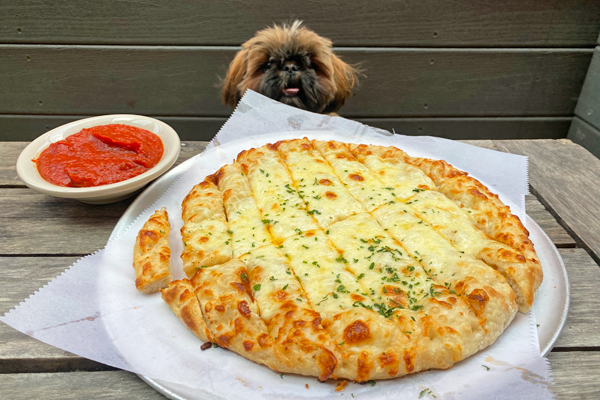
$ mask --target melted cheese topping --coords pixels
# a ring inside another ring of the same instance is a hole
[[[452,285],[474,274],[482,274],[502,286],[502,280],[476,257],[483,247],[485,238],[457,206],[440,194],[429,190],[436,186],[421,170],[398,159],[384,158],[358,151],[353,153],[344,145],[310,141],[303,139],[243,152],[236,163],[225,167],[217,174],[219,187],[223,190],[228,221],[207,220],[184,232],[184,238],[192,244],[191,252],[202,251],[203,261],[230,257],[231,253],[221,245],[232,246],[233,257],[242,257],[249,264],[252,287],[260,288],[255,292],[268,321],[276,310],[272,305],[276,292],[281,299],[298,298],[298,302],[306,300],[315,310],[329,315],[361,306],[390,318],[395,309],[419,311],[428,299],[452,290]]]
[[[347,268],[347,261],[328,239],[326,234],[320,230],[303,233],[287,239],[282,245],[282,250],[289,259],[291,267],[300,281],[310,300],[314,310],[329,316],[344,310],[352,308],[355,300],[352,295],[362,297],[366,295],[366,291],[352,271]]]
[[[261,148],[261,150],[252,152],[241,157],[242,163],[247,166],[247,172],[253,194],[262,217],[261,221],[265,224],[276,241],[281,241],[295,234],[295,228],[304,231],[319,228],[315,221],[307,211],[304,203],[293,186],[293,181],[285,165],[276,152],[267,148]]]
[[[513,254],[515,250],[507,246],[490,238],[472,223],[468,215],[469,211],[460,208],[453,202],[440,193],[433,191],[421,192],[415,196],[411,205],[419,216],[430,224],[438,232],[453,244],[458,250],[476,257],[486,248],[491,248],[496,251],[503,250]]]
[[[271,243],[271,237],[268,232],[265,224],[262,223],[261,215],[258,209],[247,178],[244,174],[241,167],[237,162],[223,167],[221,176],[218,182],[219,188],[224,194],[224,204],[229,224],[229,232],[232,237],[232,244],[234,257],[238,257],[254,249]]]
[[[306,139],[297,143],[291,142],[280,145],[279,149],[292,175],[297,192],[305,203],[309,213],[316,219],[321,227],[325,228],[333,223],[344,219],[351,215],[362,211],[361,206],[344,187],[332,169],[318,153],[314,151],[311,143]]]
[[[362,204],[364,210],[371,211],[382,205],[399,200],[396,194],[395,187],[387,186],[382,182],[364,165],[357,160],[346,146],[342,144],[332,145],[326,142],[316,142],[315,146],[330,164],[343,183],[348,192]]]
[[[211,181],[207,180],[195,186],[182,203],[182,216],[184,223],[181,231],[184,247],[181,255],[184,271],[190,278],[197,269],[223,263],[230,260],[233,255],[231,244],[231,238],[228,231],[228,225],[223,206],[223,195]]]
[[[254,298],[257,302],[263,318],[268,323],[278,311],[283,303],[288,300],[292,300],[301,304],[307,303],[306,295],[294,273],[289,261],[283,254],[281,250],[270,244],[259,249],[253,251],[240,258],[246,264],[249,274],[250,285]]]
[[[498,273],[476,258],[455,248],[427,223],[418,217],[416,211],[407,205],[399,204],[386,205],[375,211],[373,215],[385,229],[399,241],[413,259],[419,262],[431,278],[452,291],[452,285],[465,279],[469,276],[481,276],[487,278],[488,282],[492,287],[505,291],[505,279]]]
[[[364,158],[364,165],[376,175],[387,186],[395,188],[396,195],[401,199],[406,199],[414,195],[414,190],[420,190],[435,189],[435,184],[425,173],[416,167],[400,161],[394,160],[383,159],[377,156],[369,155]]]
[[[390,313],[393,308],[406,308],[415,311],[423,308],[421,301],[429,296],[432,282],[420,264],[408,255],[406,251],[397,240],[393,239],[370,214],[365,213],[355,215],[330,227],[328,236],[337,248],[344,251],[343,256],[348,261],[347,266],[367,289],[370,298],[378,305],[375,310],[384,313]],[[385,307],[379,305],[385,300]]]
[[[190,277],[199,269],[205,267],[224,263],[232,258],[231,242],[231,238],[228,232],[228,227],[227,223],[219,220],[205,220],[201,222],[187,222],[182,228],[182,235],[184,247],[182,254],[184,272]]]

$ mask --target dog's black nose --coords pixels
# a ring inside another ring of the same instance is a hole
[[[288,62],[284,64],[282,70],[284,71],[282,72],[287,72],[291,74],[298,71],[298,68],[296,64],[292,62]]]

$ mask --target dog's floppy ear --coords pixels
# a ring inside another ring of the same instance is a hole
[[[233,108],[235,108],[242,95],[238,89],[238,86],[241,82],[246,74],[248,49],[244,48],[238,52],[230,65],[226,76],[223,82],[223,85],[221,97],[223,103]]]
[[[332,76],[336,89],[336,93],[333,100],[327,105],[323,111],[323,113],[330,113],[337,112],[343,105],[348,98],[351,97],[353,88],[358,85],[358,76],[359,72],[355,67],[351,66],[343,61],[335,55],[332,55],[332,63],[333,65]]]

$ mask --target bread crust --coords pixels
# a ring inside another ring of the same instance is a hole
[[[145,223],[143,227],[138,233],[134,249],[133,260],[133,264],[136,274],[136,278],[135,282],[137,290],[146,294],[157,292],[159,289],[167,287],[173,278],[171,263],[171,254],[169,240],[170,226],[166,209],[164,207],[155,212]]]
[[[372,379],[389,379],[428,369],[444,369],[492,344],[510,323],[518,310],[525,311],[530,308],[542,277],[539,262],[524,226],[499,199],[479,182],[442,161],[412,158],[397,148],[309,140],[305,138],[275,143],[240,153],[237,160],[197,185],[183,201],[184,243],[205,234],[207,221],[211,221],[211,232],[222,239],[212,242],[195,240],[193,250],[184,250],[184,268],[191,280],[177,281],[162,292],[166,302],[195,334],[276,371],[315,376],[322,380],[333,378],[365,382]],[[200,311],[205,330],[196,311],[193,324],[183,320],[181,309],[186,306]],[[194,291],[198,306],[189,295]]]

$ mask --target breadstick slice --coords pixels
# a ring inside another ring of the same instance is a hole
[[[202,269],[195,274],[192,280],[197,298],[200,303],[203,316],[214,342],[223,347],[242,355],[252,361],[271,366],[272,359],[271,340],[268,335],[267,326],[259,314],[259,310],[254,300],[249,293],[247,271],[244,263],[235,259],[226,263]]]
[[[160,289],[161,297],[174,313],[188,329],[204,342],[212,341],[210,332],[204,320],[200,306],[192,283],[187,279],[173,281],[166,289]]]
[[[223,203],[223,195],[213,181],[213,177],[209,176],[202,182],[194,187],[182,202],[182,217],[184,224],[181,230],[181,234],[184,246],[181,256],[184,271],[189,279],[200,269],[228,262],[232,257],[232,250],[230,230],[225,214]]]
[[[173,279],[170,254],[171,256],[169,241],[170,225],[168,219],[167,209],[163,207],[155,212],[142,227],[137,236],[134,248],[133,264],[136,274],[135,284],[138,291],[148,294],[156,292],[161,288],[166,288]]]

